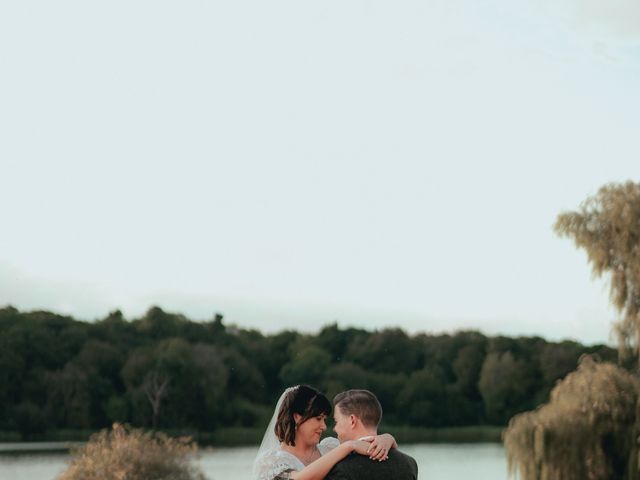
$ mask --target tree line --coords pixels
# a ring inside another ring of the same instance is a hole
[[[225,427],[265,427],[279,393],[287,386],[305,382],[321,389],[330,397],[347,388],[366,388],[375,392],[382,402],[386,424],[437,427],[472,425],[505,425],[514,414],[532,409],[547,401],[556,382],[575,369],[582,354],[594,354],[606,361],[616,361],[616,351],[604,345],[587,346],[571,341],[549,342],[539,337],[490,337],[476,331],[462,331],[451,334],[408,334],[397,327],[373,331],[329,324],[313,335],[289,330],[267,335],[258,331],[225,324],[219,313],[203,323],[152,306],[141,318],[126,320],[118,310],[95,322],[87,322],[45,311],[22,312],[10,306],[0,309],[0,430],[21,432],[24,437],[56,429],[100,429],[119,421],[146,428],[210,431]]]

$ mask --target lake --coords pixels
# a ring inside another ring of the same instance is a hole
[[[507,465],[505,453],[501,444],[416,444],[403,446],[402,450],[416,459],[419,469],[419,478],[423,480],[459,480],[467,478],[477,480],[507,480]],[[210,480],[251,480],[251,465],[257,451],[257,447],[237,447],[220,449],[202,449],[197,461],[206,475]],[[64,470],[66,462],[70,457],[66,454],[4,454],[0,455],[0,480],[51,480]]]

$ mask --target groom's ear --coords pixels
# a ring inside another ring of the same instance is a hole
[[[352,413],[349,417],[350,426],[353,428],[355,428],[356,427],[358,418],[353,414]]]

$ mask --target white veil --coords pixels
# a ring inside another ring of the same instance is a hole
[[[277,402],[271,419],[268,425],[264,435],[254,463],[254,470],[257,465],[257,461],[267,453],[278,448],[280,444],[280,441],[275,433],[275,427],[277,420],[278,414],[284,399],[288,393],[298,388],[298,386],[294,386],[288,388],[282,393]]]

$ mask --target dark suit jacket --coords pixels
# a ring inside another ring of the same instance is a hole
[[[325,480],[417,480],[418,470],[416,462],[413,458],[395,449],[390,449],[387,461],[380,462],[369,459],[366,455],[352,454],[336,464],[325,478]]]

